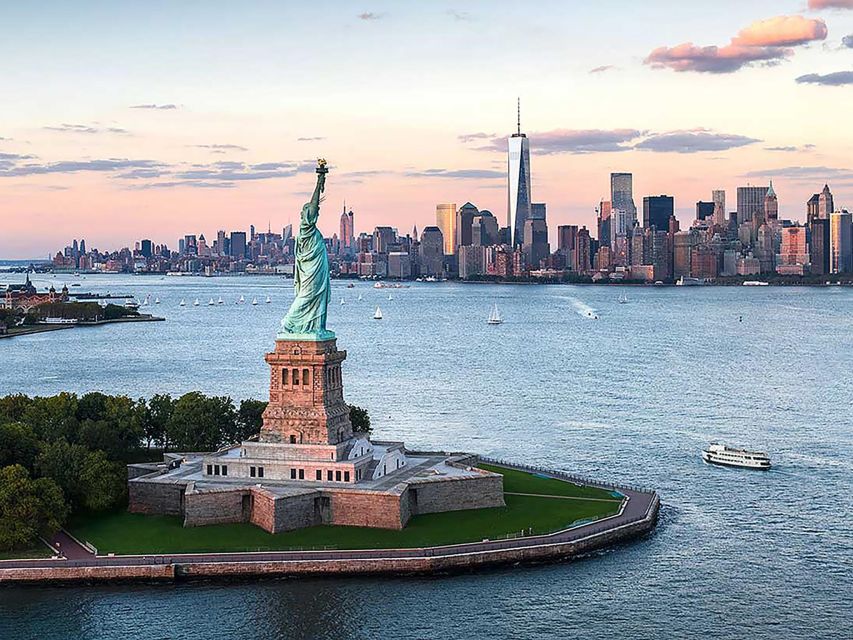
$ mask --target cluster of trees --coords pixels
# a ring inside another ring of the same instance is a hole
[[[163,450],[184,451],[213,451],[226,444],[239,442],[259,433],[266,402],[248,399],[237,404],[228,396],[206,396],[199,392],[191,392],[175,398],[167,394],[156,394],[148,400],[92,392],[82,395],[63,393],[49,397],[31,397],[21,394],[0,397],[0,551],[35,544],[39,535],[49,538],[73,513],[112,510],[126,503],[126,463],[157,458]],[[370,432],[370,420],[365,409],[352,406],[350,413],[356,431]]]
[[[124,317],[140,315],[138,311],[121,305],[109,304],[103,307],[98,302],[54,302],[38,305],[33,311],[39,319],[50,317],[58,317],[68,319],[75,319],[79,321],[89,321],[112,320]]]

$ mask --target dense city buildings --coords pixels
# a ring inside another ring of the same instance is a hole
[[[805,225],[779,217],[780,203],[773,185],[737,187],[737,211],[726,213],[726,191],[713,189],[710,200],[697,200],[692,224],[681,230],[673,195],[644,196],[640,220],[633,199],[633,174],[625,172],[610,173],[610,200],[601,200],[595,209],[597,238],[583,225],[559,225],[552,247],[547,218],[548,204],[531,202],[529,152],[529,140],[517,123],[517,131],[508,138],[508,223],[503,228],[493,214],[472,202],[436,204],[435,225],[403,236],[396,227],[382,225],[357,233],[353,209],[342,206],[338,232],[325,240],[333,275],[345,277],[404,279],[570,279],[670,283],[686,277],[698,281],[772,274],[801,277],[853,271],[850,214],[837,210],[828,184],[807,201]],[[108,253],[86,249],[85,241],[75,241],[52,259],[56,270],[130,271],[134,272],[293,274],[295,240],[291,224],[274,234],[269,223],[265,232],[219,230],[211,244],[203,234],[188,234],[178,240],[177,252],[146,238],[136,243],[133,250],[127,248]]]

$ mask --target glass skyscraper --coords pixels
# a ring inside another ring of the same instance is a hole
[[[633,200],[632,185],[632,173],[611,173],[611,205],[613,210],[622,210],[628,217],[628,225],[631,229],[637,220],[637,209]]]
[[[520,131],[520,109],[517,127],[517,133],[508,138],[508,210],[507,223],[511,236],[510,240],[513,246],[519,246],[523,244],[524,230],[524,222],[531,217],[531,194],[529,142],[525,134]]]

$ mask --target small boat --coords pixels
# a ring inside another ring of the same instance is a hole
[[[731,448],[722,444],[712,443],[702,452],[702,459],[707,463],[744,468],[764,470],[769,470],[771,467],[770,458],[766,453],[749,451],[742,449]]]
[[[628,302],[628,298],[626,294],[620,294],[619,301],[618,299],[619,304],[625,304]]]
[[[218,299],[217,303],[221,305],[222,304],[224,304],[224,301],[222,297],[220,296]]]
[[[213,299],[214,298],[210,298],[209,302],[208,303],[209,306],[214,306],[215,304],[215,303]]]
[[[342,298],[340,301],[340,304],[343,305],[345,304],[345,299]]]
[[[359,301],[363,300],[363,295],[361,294],[359,294],[358,299]]]
[[[744,281],[741,286],[769,286],[769,283],[765,281]]]
[[[179,306],[185,306],[186,304],[184,299],[181,299]]]
[[[154,304],[160,304],[160,300],[158,296],[157,298],[155,298]]]
[[[487,321],[487,324],[492,325],[497,325],[502,324],[503,321],[501,317],[496,303],[495,303]]]
[[[243,295],[241,295],[238,301],[238,303],[243,304],[245,301],[245,299]]]
[[[198,298],[196,298],[193,304],[193,306],[199,306],[200,303]]]
[[[383,316],[380,308],[377,305],[373,318],[375,320],[379,320],[383,319]]]
[[[269,295],[267,295],[265,301],[266,304],[270,304],[271,303],[271,299]]]
[[[251,305],[257,305],[258,303],[257,298],[253,298]]]
[[[138,303],[131,299],[125,302],[125,308],[134,310],[139,308],[140,306]]]
[[[704,285],[705,281],[699,278],[682,276],[675,282],[676,286],[697,286]]]
[[[347,286],[347,288],[354,288],[355,285],[353,283],[349,283]]]

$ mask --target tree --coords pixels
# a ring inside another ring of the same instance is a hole
[[[63,500],[62,491],[56,483],[47,478],[31,479],[27,470],[22,465],[13,465],[0,468],[0,550],[9,550],[32,546],[37,542],[38,536],[49,538],[62,526],[68,512]]]
[[[125,495],[127,477],[122,464],[110,462],[103,451],[88,451],[83,445],[71,444],[61,440],[45,445],[36,460],[36,469],[39,474],[55,481],[62,490],[72,511],[81,508],[92,510],[101,510],[110,509],[121,503]]]
[[[369,414],[366,409],[354,405],[350,405],[350,420],[352,424],[353,431],[367,434],[371,434],[371,426]]]
[[[22,422],[30,425],[41,440],[51,441],[62,438],[70,442],[75,442],[77,438],[78,421],[76,416],[77,410],[77,396],[69,393],[61,393],[51,397],[37,397],[32,399],[32,403],[26,408],[21,418]]]
[[[91,511],[100,511],[112,509],[121,504],[126,496],[127,476],[123,465],[109,461],[103,451],[96,451],[88,454],[84,461],[80,480],[84,491],[82,506]]]
[[[0,425],[0,467],[18,464],[24,467],[29,471],[33,470],[35,460],[39,450],[39,443],[33,430],[29,425],[14,422]]]
[[[91,449],[105,451],[109,458],[118,460],[126,459],[139,448],[142,439],[146,408],[144,402],[136,402],[126,396],[105,396],[101,394],[87,394],[80,398],[79,405],[87,409],[82,415],[89,416],[80,422],[78,441]],[[91,396],[99,396],[93,403]],[[78,417],[81,417],[81,412],[78,408]]]
[[[0,422],[18,422],[22,420],[27,409],[33,404],[33,400],[29,397],[23,394],[14,394],[0,397]]]
[[[237,442],[245,440],[254,435],[259,433],[263,423],[263,413],[266,408],[268,403],[264,401],[250,399],[246,399],[241,401],[238,411],[236,424],[237,426],[237,431],[230,440]]]
[[[190,392],[182,396],[176,401],[172,415],[167,426],[167,436],[171,448],[186,451],[204,451],[215,450],[228,440],[229,436],[235,433],[236,412],[230,397],[207,397],[199,392]]]
[[[169,394],[156,394],[149,400],[143,423],[143,430],[149,450],[153,441],[162,444],[166,449],[168,444],[166,438],[167,426],[174,412],[175,402]]]
[[[35,463],[36,473],[41,476],[51,478],[58,484],[72,509],[78,507],[84,503],[86,495],[86,486],[82,480],[82,476],[89,452],[84,446],[69,443],[64,440],[57,440],[53,442],[45,443],[37,457]]]

